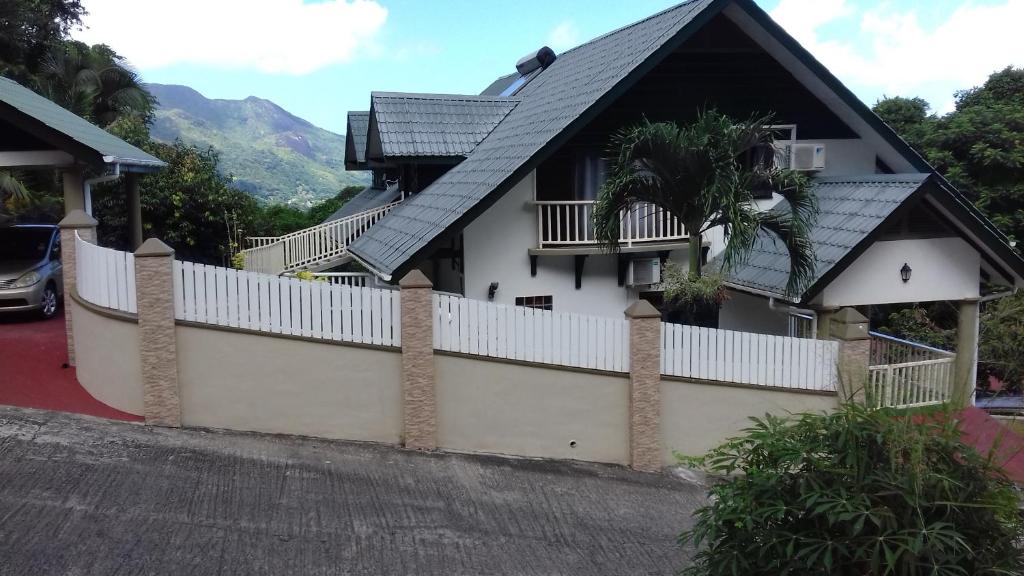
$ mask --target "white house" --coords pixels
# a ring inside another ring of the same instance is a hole
[[[793,167],[809,173],[822,212],[812,233],[817,259],[815,278],[798,294],[785,293],[789,265],[783,251],[765,238],[745,265],[725,272],[732,296],[720,312],[719,327],[771,334],[812,333],[818,321],[841,307],[939,300],[962,301],[962,320],[973,345],[981,283],[1018,287],[1024,277],[1024,262],[989,221],[803,48],[751,0],[691,0],[557,55],[546,47],[521,59],[513,73],[498,78],[479,95],[372,93],[369,111],[349,113],[346,167],[374,172],[374,184],[322,225],[290,236],[270,249],[249,251],[252,267],[266,271],[325,270],[354,259],[384,282],[393,283],[415,267],[426,273],[438,290],[506,304],[617,317],[639,297],[658,302],[658,269],[668,259],[686,266],[687,239],[682,226],[657,206],[642,206],[624,219],[618,254],[604,253],[596,243],[590,221],[593,203],[604,175],[602,158],[612,132],[639,119],[685,121],[704,106],[740,117],[772,112]],[[705,240],[712,265],[725,242],[713,234]]]

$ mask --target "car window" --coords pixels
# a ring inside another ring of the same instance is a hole
[[[60,235],[55,235],[52,248],[50,254],[50,259],[55,261],[60,260],[61,256],[61,239]]]
[[[9,228],[0,228],[0,261],[9,261],[20,260],[39,261],[45,257],[49,248],[51,236],[53,232],[51,228],[11,227]]]

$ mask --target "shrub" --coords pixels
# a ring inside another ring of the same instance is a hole
[[[1018,509],[1018,492],[993,463],[962,443],[954,421],[945,412],[912,415],[886,410],[873,411],[850,405],[833,414],[759,419],[740,436],[692,462],[711,472],[731,475],[711,489],[711,503],[697,511],[695,527],[681,535],[680,542],[698,547],[689,575],[782,575],[943,575],[1024,574],[1024,551],[1020,540],[1024,527]]]

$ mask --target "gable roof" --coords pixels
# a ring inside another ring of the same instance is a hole
[[[815,253],[815,271],[800,299],[802,301],[815,292],[823,279],[834,276],[844,267],[839,264],[859,246],[929,180],[930,175],[918,173],[859,177],[815,178],[809,191],[817,198],[819,213],[816,223],[810,234]],[[788,300],[786,292],[790,269],[790,261],[784,245],[765,235],[756,240],[753,249],[744,263],[724,272],[725,281],[732,286]],[[720,257],[708,264],[709,268],[721,269]]]
[[[345,164],[347,170],[365,169],[366,159],[366,143],[370,111],[352,111],[347,113]]]
[[[385,158],[404,157],[461,157],[469,155],[476,147],[518,104],[517,99],[484,96],[374,92],[371,97],[370,128],[371,157],[378,153]]]
[[[531,171],[544,150],[553,150],[572,134],[571,127],[580,127],[616,96],[615,88],[627,87],[685,39],[684,30],[692,30],[719,12],[726,2],[722,0],[692,0],[612,32],[564,53],[519,92],[520,102],[476,148],[470,156],[423,191],[404,202],[350,245],[350,252],[386,279],[410,266],[417,256],[428,251],[450,226],[471,220]]]
[[[67,152],[80,161],[95,165],[118,164],[126,171],[151,171],[167,166],[164,162],[65,109],[48,99],[9,79],[0,77],[0,120],[6,121],[56,148]]]
[[[397,186],[386,188],[376,188],[368,186],[342,205],[339,209],[326,218],[323,222],[329,222],[349,217],[359,213],[381,207],[398,200],[402,194]]]

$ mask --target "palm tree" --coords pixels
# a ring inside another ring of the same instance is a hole
[[[721,226],[727,239],[722,261],[726,270],[744,262],[760,237],[765,235],[785,246],[792,265],[786,291],[794,295],[814,272],[814,254],[809,232],[817,215],[816,199],[809,193],[806,179],[799,174],[759,160],[772,152],[771,117],[757,116],[739,122],[714,110],[700,111],[690,124],[644,121],[615,133],[612,140],[613,159],[594,211],[594,222],[597,238],[611,250],[618,249],[620,214],[627,213],[637,203],[651,203],[667,211],[683,224],[689,236],[689,274],[692,279],[702,276],[701,240],[704,233]],[[789,208],[758,210],[754,202],[754,189],[767,185],[786,200]]]

